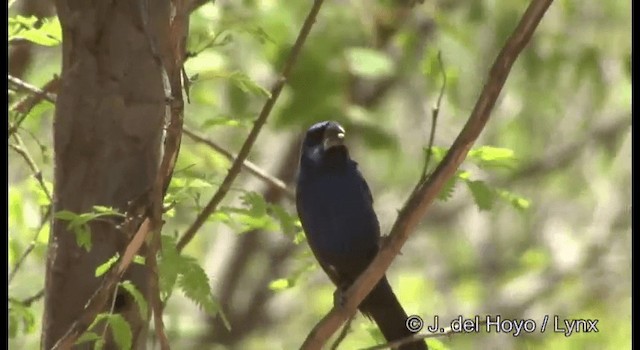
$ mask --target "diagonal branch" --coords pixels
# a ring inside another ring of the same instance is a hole
[[[55,97],[50,93],[37,87],[23,81],[15,77],[8,75],[8,82],[15,87],[15,89],[32,93],[39,97],[39,98],[44,99],[50,102],[55,102]]]
[[[343,322],[356,312],[357,307],[385,272],[408,238],[448,180],[464,160],[469,150],[485,126],[501,90],[516,59],[527,44],[546,11],[553,0],[532,0],[516,28],[505,44],[492,66],[481,94],[466,124],[441,163],[427,180],[420,183],[413,192],[400,212],[389,237],[384,241],[378,254],[369,266],[346,292],[344,303],[336,306],[314,327],[302,345],[302,349],[321,349],[329,337],[336,332]]]
[[[9,137],[17,131],[24,120],[25,120],[32,108],[43,100],[46,100],[55,104],[55,96],[52,92],[58,88],[60,80],[56,75],[55,77],[46,83],[41,89],[37,88],[33,89],[30,84],[20,81],[23,86],[31,87],[27,91],[31,93],[10,106],[8,110],[18,112],[19,116],[14,123],[9,125]],[[13,79],[17,81],[19,80],[15,77],[9,76],[9,80]]]
[[[285,183],[285,182],[275,176],[271,175],[249,160],[245,159],[242,164],[242,165],[247,171],[268,184],[282,191],[289,199],[294,200],[294,193]],[[208,146],[224,156],[230,161],[234,162],[237,156],[224,149],[224,148],[212,141],[196,134],[196,133],[186,128],[183,129],[183,134],[195,141],[195,142],[202,143]]]
[[[218,190],[209,202],[199,214],[195,220],[179,240],[177,246],[179,252],[192,240],[196,233],[202,226],[210,215],[214,212],[219,204],[226,195],[230,189],[232,184],[239,173],[241,168],[267,119],[290,74],[305,41],[309,33],[322,4],[324,0],[315,0],[300,31],[287,60],[282,70],[280,77],[270,91],[270,95],[262,109],[241,149]]]

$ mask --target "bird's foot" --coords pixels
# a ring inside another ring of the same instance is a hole
[[[335,291],[333,295],[334,302],[334,306],[344,307],[346,300],[344,294],[347,288],[339,287],[335,290]]]

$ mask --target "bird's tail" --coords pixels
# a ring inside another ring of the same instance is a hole
[[[406,324],[407,315],[395,295],[385,276],[379,282],[361,304],[359,308],[366,315],[372,318],[376,323],[387,341],[391,342],[411,336],[413,333],[407,329]],[[428,350],[424,341],[420,340],[399,347],[400,350]]]

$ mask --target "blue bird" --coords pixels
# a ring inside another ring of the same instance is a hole
[[[357,163],[350,158],[348,150],[344,144],[345,130],[340,124],[332,121],[325,121],[313,125],[307,131],[302,145],[296,195],[296,207],[308,242],[314,255],[322,268],[337,287],[339,292],[347,289],[372,261],[379,249],[380,235],[379,223],[373,208],[373,200],[369,187],[357,167]],[[375,321],[384,336],[389,342],[407,337],[413,334],[405,325],[407,316],[389,284],[388,279],[384,276],[359,306],[360,311]],[[424,350],[428,348],[422,340],[402,346],[401,350]]]

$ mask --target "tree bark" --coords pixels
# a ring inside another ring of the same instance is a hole
[[[80,213],[91,212],[94,205],[109,206],[124,212],[128,203],[151,189],[159,167],[166,103],[162,66],[158,57],[171,57],[169,44],[170,4],[168,0],[115,0],[109,1],[57,0],[55,4],[63,31],[61,83],[57,100],[54,124],[55,181],[54,188],[54,213],[64,210]],[[92,246],[89,251],[77,246],[75,233],[67,228],[68,222],[53,218],[48,252],[45,285],[45,303],[41,344],[43,349],[50,349],[78,317],[101,280],[95,276],[96,268],[125,247],[129,238],[117,228],[118,220],[111,219],[90,222]],[[148,315],[141,315],[133,298],[121,289],[114,303],[114,312],[122,315],[129,322],[133,336],[133,349],[145,348]],[[131,281],[143,295],[147,295],[147,268],[134,263],[123,278]],[[92,348],[92,343],[86,343],[75,348]],[[105,348],[115,348],[109,339]]]

